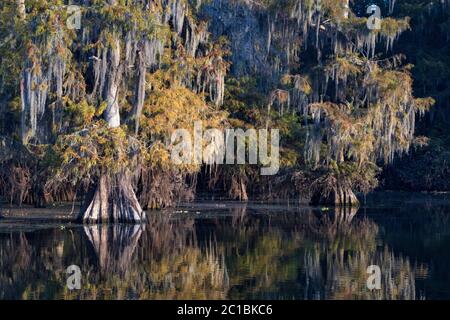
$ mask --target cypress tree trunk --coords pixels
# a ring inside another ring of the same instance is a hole
[[[135,100],[133,116],[135,117],[135,134],[137,135],[139,131],[140,119],[144,105],[145,97],[146,75],[146,68],[144,59],[142,55],[142,51],[140,49],[137,56],[139,77],[138,84],[136,91],[136,96]]]
[[[355,206],[355,207],[359,206],[359,201],[354,193],[350,188],[341,186],[337,185],[339,186],[334,187],[330,192],[325,192],[322,190],[314,195],[311,200],[311,205],[321,205],[351,207]]]
[[[99,223],[112,222],[137,223],[145,220],[145,214],[140,205],[135,194],[127,168],[124,168],[122,172],[110,177],[104,173],[100,175],[97,182],[93,186],[88,194],[87,200],[81,211],[80,218],[84,223]],[[118,98],[119,87],[122,79],[122,67],[120,63],[121,52],[120,41],[115,35],[115,41],[108,50],[108,70],[103,97],[107,104],[106,110],[103,115],[110,128],[116,128],[120,126],[120,114]]]
[[[26,17],[26,13],[25,0],[16,0],[17,9],[17,13],[20,20],[24,20]]]
[[[344,3],[344,18],[347,19],[349,18],[350,4],[350,0],[345,0]]]

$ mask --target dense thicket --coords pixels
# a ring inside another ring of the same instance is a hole
[[[216,107],[222,103],[224,77],[228,65],[222,58],[222,44],[209,41],[205,24],[196,21],[193,11],[187,2],[181,0],[167,1],[76,1],[82,10],[81,27],[78,31],[66,23],[70,18],[66,2],[56,1],[7,1],[2,3],[2,100],[2,152],[1,193],[15,202],[32,202],[39,204],[53,201],[74,199],[78,194],[83,202],[81,216],[86,222],[107,221],[139,221],[143,219],[143,209],[171,204],[180,194],[189,193],[186,177],[199,169],[192,167],[171,167],[168,162],[170,150],[166,148],[166,138],[175,128],[188,128],[194,120],[204,120],[206,124],[218,125],[223,117]],[[19,152],[21,157],[10,157],[14,152]]]
[[[368,4],[363,1],[233,1],[229,2],[213,1],[205,8],[205,15],[215,22],[212,28],[214,35],[226,35],[231,41],[233,54],[231,76],[226,87],[225,106],[232,116],[249,123],[269,124],[283,129],[283,172],[279,175],[276,189],[270,180],[267,187],[247,170],[247,181],[259,181],[252,184],[258,193],[274,192],[273,197],[299,194],[307,189],[307,197],[318,203],[350,204],[357,201],[352,191],[368,192],[378,185],[377,175],[381,167],[391,164],[395,157],[408,153],[412,145],[422,145],[425,141],[423,137],[414,138],[416,113],[424,114],[434,102],[431,98],[415,99],[413,93],[412,67],[401,52],[394,51],[395,43],[404,32],[410,29],[409,17],[392,18],[395,2],[379,1],[384,14],[379,30],[372,30],[367,27],[366,10]],[[221,14],[224,12],[240,12],[235,16]],[[242,33],[247,25],[251,31]]]
[[[405,5],[397,9],[394,1],[380,1],[385,16],[377,30],[368,27],[364,1],[305,0],[203,1],[173,0],[82,0],[69,2],[82,8],[82,21],[80,30],[68,28],[68,1],[8,0],[0,3],[0,145],[0,192],[9,202],[42,205],[53,201],[82,200],[80,218],[87,222],[111,221],[139,221],[145,218],[143,210],[171,205],[182,199],[193,199],[198,183],[209,190],[218,190],[235,199],[247,200],[251,196],[270,198],[305,198],[313,202],[352,206],[358,202],[354,192],[369,192],[377,186],[379,169],[408,152],[413,144],[422,146],[427,139],[415,137],[416,115],[425,113],[434,102],[425,90],[415,97],[412,73],[417,74],[401,48],[395,50],[395,41],[411,27]],[[281,172],[272,178],[259,176],[258,165],[178,166],[170,162],[170,135],[176,128],[193,129],[194,121],[203,121],[204,127],[223,128],[279,128],[282,135]]]

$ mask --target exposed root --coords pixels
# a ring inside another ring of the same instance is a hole
[[[131,181],[126,173],[121,173],[112,178],[105,175],[101,176],[96,184],[92,188],[89,193],[86,201],[82,208],[79,219],[85,223],[105,223],[110,222],[115,223],[119,222],[126,223],[138,223],[145,220],[145,213],[141,207],[132,186]]]

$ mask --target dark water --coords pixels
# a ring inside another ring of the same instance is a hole
[[[281,205],[197,203],[177,210],[152,214],[148,224],[140,226],[117,226],[33,225],[0,221],[0,299],[434,299],[450,299],[450,195],[418,195],[376,194],[359,210],[337,210]],[[72,291],[66,287],[67,275],[65,271],[69,265],[78,265],[82,272],[81,289]],[[381,289],[372,291],[367,288],[367,268],[371,265],[378,265],[381,270]]]

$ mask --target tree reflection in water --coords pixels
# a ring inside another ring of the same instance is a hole
[[[378,238],[379,228],[371,219],[358,217],[355,210],[344,209],[330,212],[322,212],[311,208],[279,209],[268,207],[235,206],[231,209],[223,209],[208,217],[174,214],[153,214],[146,225],[98,225],[65,229],[52,229],[29,232],[11,232],[0,234],[0,298],[51,299],[240,299],[267,298],[280,299],[416,299],[415,266],[405,257],[395,253]],[[81,291],[70,291],[65,287],[66,278],[65,269],[72,264],[80,265],[83,274]],[[372,292],[366,288],[367,266],[379,265],[382,271],[382,290]],[[421,265],[421,274],[427,274]]]
[[[349,299],[397,299],[406,300],[415,299],[415,276],[408,259],[393,254],[386,245],[377,249],[378,226],[373,222],[367,219],[355,220],[357,209],[341,208],[334,213],[320,216],[315,215],[310,224],[310,229],[313,235],[321,240],[315,243],[311,248],[305,252],[304,261],[304,270],[306,278],[306,290],[312,298]],[[368,276],[366,268],[371,265],[378,265],[382,271],[382,290],[368,290],[366,284]]]
[[[83,228],[86,235],[93,247],[98,260],[98,264],[102,275],[107,276],[110,274],[114,274],[125,275],[132,261],[132,257],[142,233],[144,226],[140,225],[100,225],[86,226]]]

